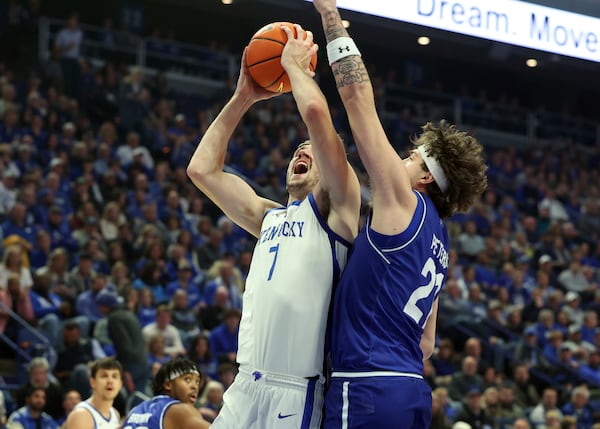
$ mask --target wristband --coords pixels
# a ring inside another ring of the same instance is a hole
[[[328,43],[326,47],[329,64],[330,65],[346,57],[356,55],[360,57],[361,55],[357,47],[352,38],[348,37],[340,37],[335,39]]]

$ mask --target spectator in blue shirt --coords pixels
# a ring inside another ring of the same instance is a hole
[[[580,374],[582,379],[586,380],[595,385],[600,386],[600,349],[596,348],[589,353],[587,361],[580,369]]]
[[[20,137],[20,130],[18,126],[18,111],[12,107],[7,109],[4,113],[4,121],[0,125],[0,141],[3,142],[11,143],[18,140]]]
[[[58,425],[50,415],[42,411],[46,403],[46,393],[43,387],[35,387],[31,386],[26,392],[25,401],[26,405],[18,409],[11,414],[7,422],[7,426],[11,427],[16,424],[21,425],[23,429],[58,429]]]
[[[198,365],[204,375],[205,374],[209,379],[218,380],[217,367],[217,361],[210,347],[209,338],[204,334],[202,333],[191,339],[187,352],[187,357]]]
[[[577,429],[590,429],[594,423],[593,409],[588,402],[590,397],[590,392],[585,385],[581,385],[574,388],[571,392],[570,401],[562,407],[562,412],[564,416],[575,416],[577,420]]]
[[[239,324],[241,319],[241,313],[239,309],[231,308],[224,313],[222,323],[211,331],[209,338],[210,347],[219,363],[234,363],[235,365],[238,342]]]
[[[30,243],[35,243],[35,228],[32,226],[26,225],[25,221],[26,219],[26,207],[18,201],[11,209],[6,221],[2,223],[2,236],[7,237],[11,235],[17,235],[25,239],[25,242]],[[28,250],[32,247],[30,244]]]
[[[154,322],[156,318],[157,310],[154,304],[154,298],[151,289],[147,287],[144,287],[139,290],[139,300],[140,304],[137,312],[137,316],[139,321],[142,328],[149,324]]]
[[[105,274],[96,273],[93,276],[89,289],[84,291],[77,296],[75,307],[77,313],[87,317],[94,324],[104,317],[99,308],[96,299],[99,293],[107,287],[107,280]]]
[[[30,136],[23,136],[22,139],[22,143],[19,144],[17,148],[17,156],[15,160],[15,164],[19,170],[21,176],[22,176],[35,169],[40,167],[34,156],[34,148],[32,140]]]
[[[584,312],[583,323],[581,328],[582,340],[583,340],[593,345],[595,335],[598,328],[598,313],[591,308]],[[598,296],[598,292],[596,292],[596,296]]]
[[[67,301],[62,300],[57,294],[50,292],[50,276],[39,269],[33,277],[34,283],[32,288],[29,292],[32,307],[35,317],[42,332],[48,339],[52,345],[56,345],[60,339],[60,334],[64,320],[71,319],[80,325],[82,334],[87,337],[89,333],[90,321],[87,316],[75,316],[73,306]]]
[[[190,306],[188,302],[188,296],[186,291],[182,289],[176,291],[171,301],[172,319],[172,323],[178,330],[185,348],[189,346],[190,339],[197,335],[201,332],[201,327],[198,322],[197,313]]]
[[[160,278],[162,273],[160,268],[155,261],[150,260],[145,262],[138,275],[132,284],[135,289],[149,288],[152,292],[154,303],[157,304],[168,302],[164,287],[160,282]]]
[[[50,207],[46,221],[45,228],[50,235],[52,240],[52,248],[55,249],[61,247],[65,248],[70,252],[76,252],[79,247],[77,241],[73,238],[71,228],[66,218],[63,208],[55,204],[54,206]]]
[[[205,306],[204,296],[197,285],[193,280],[191,264],[184,258],[179,260],[177,270],[177,279],[169,283],[166,288],[166,295],[170,301],[173,297],[177,290],[181,289],[187,292],[188,305],[197,313],[201,307]]]

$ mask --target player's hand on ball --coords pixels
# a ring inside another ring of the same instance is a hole
[[[286,44],[282,52],[281,59],[281,63],[284,69],[289,72],[291,67],[298,67],[312,77],[316,74],[310,68],[312,56],[318,51],[318,45],[313,43],[313,35],[311,31],[305,31],[299,24],[294,24],[295,30],[295,34],[289,27],[285,26],[281,27],[288,37]]]
[[[236,93],[241,96],[246,97],[253,103],[254,102],[271,98],[279,94],[267,90],[258,85],[252,78],[246,65],[246,60],[247,48],[245,48],[242,56],[240,74],[237,82]]]

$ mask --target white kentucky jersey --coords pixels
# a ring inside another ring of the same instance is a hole
[[[333,283],[337,282],[346,263],[350,244],[331,230],[319,212],[314,197],[311,193],[306,199],[267,212],[263,220],[260,236],[255,247],[243,297],[243,314],[240,324],[237,360],[242,367],[301,377],[311,377],[322,374],[323,369],[325,334]]]
[[[99,411],[87,400],[79,403],[73,409],[83,408],[91,414],[94,421],[94,429],[118,429],[120,426],[120,421],[118,413],[114,407],[111,407],[110,411],[110,415],[108,419]]]

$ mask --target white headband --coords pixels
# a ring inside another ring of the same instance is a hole
[[[428,154],[427,150],[423,144],[417,147],[419,151],[425,164],[431,173],[435,181],[438,185],[443,194],[445,193],[448,187],[448,181],[446,176],[441,166],[437,160],[433,157]]]
[[[197,370],[193,369],[192,370],[176,371],[172,371],[169,375],[168,380],[171,381],[183,375],[190,374],[194,374],[200,376],[200,374]]]

